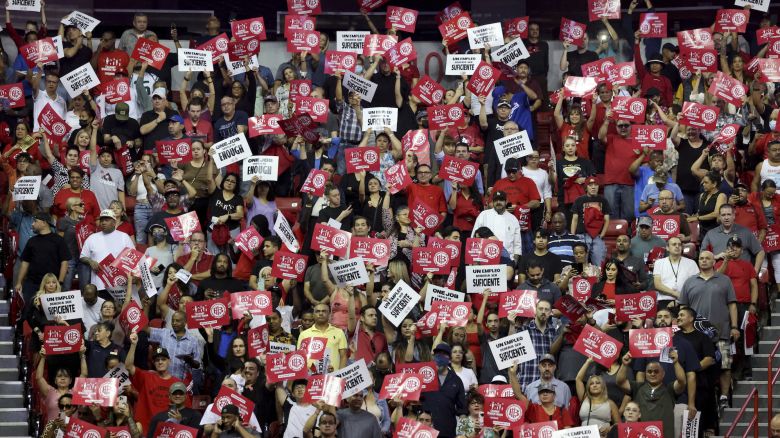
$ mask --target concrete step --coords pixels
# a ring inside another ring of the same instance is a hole
[[[738,382],[734,389],[733,394],[736,395],[746,395],[750,393],[754,387],[758,388],[759,394],[760,396],[765,397],[767,392],[767,380],[760,380],[762,376],[758,376],[756,380],[750,381],[742,381]],[[777,395],[780,396],[780,380],[773,385],[773,395]]]
[[[14,354],[13,349],[13,342],[11,341],[0,341],[0,356],[5,355],[12,355]]]
[[[780,325],[773,325],[771,326],[766,326],[762,328],[761,333],[761,339],[767,340],[778,339],[780,338]],[[764,352],[768,353],[772,350]]]
[[[27,409],[23,408],[0,408],[0,422],[18,422],[23,421],[27,423],[28,421],[29,413]]]
[[[0,381],[0,395],[23,395],[23,385],[21,381]]]
[[[14,333],[14,329],[11,327],[3,326],[5,327],[0,327],[0,341],[13,341]]]
[[[732,408],[727,408],[720,419],[720,424],[729,427],[734,421],[741,408],[741,404],[737,405],[735,402]],[[761,398],[759,398],[759,421],[764,422],[768,422],[769,418],[769,414],[766,410],[766,405],[765,400],[763,407],[761,404]],[[752,415],[752,404],[740,420],[741,421],[747,422]],[[721,431],[725,433],[725,430]]]
[[[23,396],[20,392],[19,394],[9,395],[0,395],[0,408],[23,408],[24,404]]]
[[[13,381],[18,379],[19,374],[19,370],[16,368],[0,368],[0,381]]]
[[[751,429],[750,434],[746,434],[748,431],[748,427],[749,421],[745,421],[741,420],[736,426],[730,436],[732,438],[747,436],[753,436],[753,429]],[[760,437],[768,437],[768,422],[760,422],[758,425]],[[720,423],[720,436],[725,436],[726,433],[731,425],[732,424],[726,424]]]
[[[0,430],[2,430],[3,436],[28,436],[29,429],[29,425],[27,421],[21,422],[12,422],[0,422]]]
[[[11,354],[0,355],[0,368],[17,368],[18,370],[20,360],[18,356]]]

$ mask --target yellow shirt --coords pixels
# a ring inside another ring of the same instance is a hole
[[[298,338],[297,348],[299,348],[303,339],[314,337],[322,337],[328,339],[326,347],[329,358],[329,363],[335,371],[346,365],[346,363],[342,364],[340,350],[348,350],[347,341],[343,330],[335,326],[329,324],[326,330],[318,330],[316,324],[308,329],[301,332]],[[309,367],[318,361],[310,360],[308,364]]]

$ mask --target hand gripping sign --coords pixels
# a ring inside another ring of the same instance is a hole
[[[518,17],[507,20],[504,24],[504,28],[507,36],[511,37],[524,38],[528,38],[528,34],[529,16],[525,16],[523,17]]]
[[[468,29],[475,26],[468,12],[461,12],[445,22],[438,27],[445,45],[449,46],[465,38],[466,38]]]
[[[683,118],[681,123],[688,126],[698,127],[710,131],[715,130],[718,116],[720,111],[716,106],[708,106],[694,102],[684,102],[682,110]]]
[[[666,12],[654,12],[652,13],[644,13],[640,14],[640,23],[639,28],[642,38],[667,38],[667,21],[668,17]]]
[[[252,316],[263,315],[270,315],[273,309],[271,293],[267,291],[247,291],[245,292],[235,292],[230,294],[230,306],[233,319],[240,319],[244,317],[245,312],[249,312]]]
[[[586,30],[586,25],[563,17],[561,19],[559,40],[572,44],[578,47],[584,47],[584,38]]]
[[[418,11],[397,6],[388,6],[386,17],[386,28],[411,33],[415,32],[417,18],[418,16]]]
[[[527,404],[515,398],[486,398],[484,402],[484,423],[485,427],[501,426],[506,428],[513,427],[524,422],[526,407]]]
[[[379,395],[379,399],[389,400],[394,398],[399,397],[403,400],[410,400],[414,401],[419,400],[422,387],[422,376],[418,374],[408,373],[399,373],[385,376],[381,391]]]
[[[317,223],[315,226],[311,243],[311,249],[314,251],[327,251],[332,255],[339,257],[345,257],[350,243],[351,233],[329,226],[323,223]]]
[[[130,57],[141,62],[145,62],[150,66],[156,69],[162,69],[170,50],[163,45],[145,38],[139,38]]]
[[[69,354],[79,352],[82,345],[81,323],[70,326],[48,325],[44,327],[44,337],[43,346],[47,355],[54,355]]]

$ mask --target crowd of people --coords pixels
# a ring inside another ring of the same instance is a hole
[[[13,286],[25,302],[20,324],[29,324],[44,438],[71,433],[76,420],[111,429],[111,436],[157,437],[163,425],[175,424],[204,437],[403,437],[407,427],[435,429],[442,438],[521,436],[522,424],[550,422],[558,429],[596,425],[601,437],[617,437],[623,424],[661,422],[662,437],[678,437],[698,417],[700,437],[723,434],[718,419],[731,404],[733,381],[751,377],[750,358],[768,299],[780,278],[780,132],[780,90],[758,60],[769,59],[778,34],[768,15],[745,8],[750,20],[746,32],[722,31],[719,23],[695,33],[719,61],[714,72],[691,65],[684,45],[645,37],[639,15],[654,12],[650,0],[633,0],[620,18],[592,21],[582,43],[566,40],[557,67],[539,24],[531,16],[522,42],[530,55],[509,66],[494,61],[495,46],[469,48],[468,40],[443,41],[443,55],[475,53],[502,73],[489,92],[476,94],[473,75],[465,74],[428,106],[415,88],[422,76],[414,61],[394,67],[384,55],[356,56],[355,69],[329,71],[326,54],[334,50],[330,34],[321,31],[318,46],[265,66],[246,58],[238,74],[222,52],[210,71],[185,71],[179,91],[171,90],[181,42],[175,25],[166,36],[151,32],[147,14],[135,13],[131,28],[118,36],[106,29],[93,49],[92,33],[70,24],[58,26],[64,56],[55,62],[32,62],[23,47],[50,36],[42,3],[40,23],[29,22],[20,36],[7,9],[5,29],[21,53],[13,60],[0,51],[3,84],[23,84],[24,106],[0,98],[4,211],[18,240]],[[307,363],[310,375],[336,373],[363,361],[372,381],[334,403],[308,397],[312,377],[275,381],[270,364],[306,347],[314,338],[326,340],[324,357]],[[225,325],[201,325],[195,316],[198,308],[248,290],[270,294],[268,312],[233,314]],[[431,363],[437,386],[415,397],[386,396],[388,379],[407,364]],[[253,156],[275,157],[278,168],[274,177],[247,177],[247,160],[220,165],[214,150],[237,137],[247,142]],[[77,380],[115,375],[118,370],[130,376],[113,405],[77,404]],[[587,64],[604,60],[632,65],[634,74],[623,86],[603,80],[577,96]],[[359,261],[363,282],[342,281],[333,265],[355,257],[357,241],[386,248],[386,257]],[[576,345],[587,327],[623,344],[610,362],[582,353]],[[632,355],[635,330],[669,329],[674,333],[669,345],[653,357]],[[81,325],[83,344],[76,353],[53,354],[47,348],[52,327]],[[132,56],[139,41],[171,39],[175,46],[159,69]],[[494,353],[496,344],[524,332],[534,357],[508,364]],[[79,291],[82,318],[68,319],[47,309],[49,294]],[[301,81],[311,86],[310,98],[327,99],[326,122],[302,123]],[[72,96],[61,79],[90,63],[102,84]],[[654,306],[645,316],[621,317],[624,296],[647,292]],[[465,118],[454,126],[432,129],[440,104],[461,106]],[[496,425],[495,398],[520,402],[522,418]],[[666,140],[656,147],[637,145],[633,124],[661,128]],[[633,122],[619,115],[614,103],[626,97],[645,100],[644,115]],[[397,121],[365,129],[364,112],[371,108],[396,108]],[[201,47],[231,27],[210,16],[204,34],[189,41],[189,47]],[[711,130],[690,122],[689,103],[718,110]],[[375,148],[379,165],[369,171],[352,169],[355,148]],[[103,84],[127,78],[130,98],[109,104]],[[432,315],[431,302],[466,302],[468,315]],[[497,144],[524,132],[526,152],[504,157]],[[534,301],[525,309],[504,307],[510,291],[533,291]],[[240,403],[208,404],[227,387],[255,407],[247,414]],[[710,85],[731,78],[743,91],[736,104]],[[488,288],[470,280],[479,265],[499,268]],[[253,135],[256,123],[276,116],[284,133]],[[163,156],[162,145],[182,141],[190,146],[187,158]],[[68,134],[49,131],[42,112],[53,112],[68,124]],[[15,189],[22,178],[40,176],[34,200]],[[132,268],[113,265],[129,248],[143,255]],[[150,323],[129,329],[126,314],[138,307]],[[444,168],[475,164],[472,178],[455,178]],[[354,87],[355,75],[377,87],[370,100]],[[250,332],[262,326],[268,343],[259,353]],[[474,262],[472,251],[493,243],[500,249]],[[367,30],[380,35],[375,15],[362,8]],[[300,255],[306,267],[291,275],[283,268]],[[462,12],[451,5],[438,17],[443,23]],[[564,87],[550,90],[548,78],[559,74]],[[389,27],[384,33],[403,41],[405,32]],[[259,236],[260,243],[249,248],[243,236]],[[447,248],[444,266],[436,266],[441,248]],[[420,300],[397,305],[403,293]],[[772,422],[772,436],[780,436],[779,418]]]

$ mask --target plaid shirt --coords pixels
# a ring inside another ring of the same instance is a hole
[[[178,338],[171,328],[162,329],[156,328],[151,328],[149,339],[150,342],[157,343],[168,351],[170,358],[169,372],[175,377],[180,379],[184,379],[189,367],[183,360],[177,357],[181,355],[191,355],[196,361],[201,362],[202,353],[197,339],[188,332],[187,330],[182,338]]]
[[[517,374],[518,380],[523,391],[526,392],[526,386],[541,377],[538,365],[538,359],[544,355],[550,353],[551,346],[556,337],[557,331],[552,325],[549,319],[545,331],[541,332],[538,328],[534,318],[522,327],[519,331],[528,330],[533,345],[536,353],[537,361],[528,361],[523,363],[518,366]]]
[[[356,111],[345,100],[337,109],[341,117],[339,125],[339,137],[344,141],[356,144],[361,141],[362,133],[361,125],[359,125]]]

